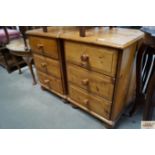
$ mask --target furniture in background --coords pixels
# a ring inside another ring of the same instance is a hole
[[[88,28],[85,37],[80,37],[80,32],[78,27],[49,27],[46,33],[41,30],[34,30],[27,32],[35,63],[36,68],[41,86],[60,96],[68,101],[73,105],[82,109],[103,121],[109,127],[113,127],[121,115],[125,107],[135,98],[134,93],[135,95],[134,66],[135,54],[143,36],[143,31],[118,28],[98,27]]]
[[[29,47],[29,43],[27,41],[25,33],[28,29],[32,29],[32,27],[24,26],[23,26],[19,27],[19,28],[22,35],[23,36],[17,39],[15,39],[11,41],[9,39],[9,43],[6,46],[7,48],[10,52],[11,53],[15,64],[19,70],[19,74],[23,73],[21,71],[20,64],[22,63],[18,61],[17,58],[17,57],[21,57],[24,62],[26,63],[29,68],[30,72],[32,76],[33,81],[33,85],[35,85],[37,83],[35,77],[35,75],[33,71],[33,60],[30,48]],[[7,33],[6,35],[8,35]]]
[[[18,57],[22,57],[22,58],[29,68],[30,72],[32,76],[33,81],[33,85],[35,85],[37,83],[35,77],[35,75],[33,71],[33,59],[32,57],[30,48],[28,47],[29,46],[25,47],[24,40],[22,38],[15,40],[11,41],[7,46],[6,44],[7,49],[9,49],[10,53],[11,53],[15,64],[19,70],[19,74],[23,73],[21,71],[20,63],[22,62],[18,62],[16,56]]]
[[[24,42],[26,45],[25,39],[26,41],[26,36],[24,35],[26,30],[34,29],[35,28],[40,28],[37,26],[38,27],[34,26],[18,26],[20,27],[14,26],[0,26],[0,65],[7,69],[7,70],[10,74],[11,72],[12,71],[17,68],[17,64],[15,63],[14,59],[10,53],[10,52],[6,47],[7,44],[9,44],[9,42],[16,39],[21,39],[19,38],[24,37]],[[19,67],[22,67],[26,65],[22,58],[18,56],[14,56],[19,65]],[[46,32],[47,30],[47,28],[45,27],[43,27],[43,31]]]
[[[27,64],[28,66],[33,79],[33,83],[34,85],[36,84],[35,73],[34,75],[32,64],[33,66],[33,60],[30,48],[29,47],[29,43],[27,41],[26,34],[25,34],[27,30],[39,28],[40,27],[28,26],[20,26],[19,29],[21,34],[20,37],[16,38],[15,37],[12,41],[11,38],[9,35],[9,29],[8,31],[5,27],[5,32],[7,40],[6,48],[9,50],[12,55],[13,60],[15,65],[16,65],[19,70],[20,75],[22,73],[21,71],[21,67],[20,67],[23,62]],[[22,60],[24,61],[17,61],[19,60],[16,58],[22,58]],[[46,33],[46,27],[42,29],[45,31]]]
[[[0,65],[4,67],[8,72],[9,73],[14,69],[16,68],[16,64],[15,66],[14,62],[12,58],[12,56],[9,51],[9,50],[6,49],[6,46],[9,42],[9,40],[13,40],[19,38],[21,36],[20,31],[15,29],[17,27],[2,27],[1,25],[0,30]],[[22,62],[22,59],[21,58],[17,58],[19,62]],[[21,65],[23,66],[26,64],[24,63]]]
[[[145,32],[145,37],[141,46],[138,51],[137,57],[136,70],[136,97],[135,104],[130,114],[131,116],[137,111],[140,106],[144,106],[143,120],[151,120],[153,115],[153,111],[155,103],[155,27],[143,27],[142,30],[143,31]]]

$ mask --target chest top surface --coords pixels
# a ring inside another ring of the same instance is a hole
[[[41,36],[51,37],[55,38],[59,38],[69,40],[82,42],[94,44],[103,46],[107,46],[115,48],[123,49],[129,46],[135,42],[143,38],[144,37],[144,33],[142,31],[133,29],[119,28],[114,28],[110,29],[109,27],[98,27],[90,28],[87,30],[86,31],[86,37],[80,37],[79,32],[79,28],[77,27],[61,27],[57,26],[59,27],[48,27],[48,32],[43,32],[41,29],[29,31],[27,33],[28,35]]]

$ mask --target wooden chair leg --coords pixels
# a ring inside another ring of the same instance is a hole
[[[22,74],[22,72],[19,64],[18,63],[17,59],[15,58],[17,57],[12,54],[12,58],[13,58],[15,64],[19,71],[19,74]]]
[[[33,81],[33,85],[36,85],[37,83],[33,69],[32,62],[32,61],[31,59],[28,63],[27,61],[27,64],[29,68],[30,72],[32,76]]]
[[[6,53],[5,52],[3,53],[2,51],[2,56],[3,56],[6,69],[8,72],[8,73],[12,73],[11,72],[7,59]]]

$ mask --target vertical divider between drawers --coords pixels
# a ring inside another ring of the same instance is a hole
[[[66,65],[65,56],[64,41],[61,39],[57,39],[58,51],[59,58],[60,64],[61,68],[60,66],[61,71],[62,81],[63,87],[64,95],[68,95],[68,91],[67,78]]]

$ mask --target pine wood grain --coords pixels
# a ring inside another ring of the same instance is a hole
[[[51,58],[40,56],[42,55],[33,54],[33,56],[35,63],[36,68],[43,72],[56,77],[61,78],[60,67],[59,61],[53,59],[49,59]]]
[[[112,101],[114,85],[114,78],[101,74],[87,70],[81,67],[75,66],[77,65],[67,64],[67,72],[68,80],[69,82],[74,84],[84,89],[88,92],[91,92],[104,98],[108,100]]]
[[[64,44],[65,48],[66,61],[71,63],[76,64],[80,66],[93,71],[98,71],[96,72],[107,74],[105,75],[115,76],[116,71],[117,55],[117,51],[116,49],[103,47],[98,46],[94,46],[90,44],[86,44],[74,42],[66,41],[65,42]],[[89,58],[86,61],[82,60],[82,56],[83,57],[86,56]]]

